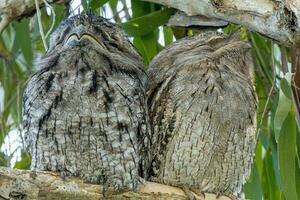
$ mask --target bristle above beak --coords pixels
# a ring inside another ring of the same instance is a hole
[[[97,46],[101,47],[102,49],[106,49],[105,45],[101,42],[95,37],[92,35],[88,33],[84,33],[80,35],[76,34],[77,33],[73,33],[68,36],[66,41],[65,41],[64,45],[68,45],[71,46],[75,44],[75,43],[77,44],[81,42],[82,41],[87,40],[96,45]]]

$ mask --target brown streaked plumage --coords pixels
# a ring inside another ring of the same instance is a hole
[[[193,191],[213,193],[232,196],[239,196],[242,190],[242,186],[250,171],[255,147],[256,111],[256,96],[252,80],[253,67],[250,50],[250,46],[247,42],[241,41],[235,37],[213,32],[208,32],[191,37],[185,38],[174,43],[159,53],[151,63],[148,72],[149,79],[148,94],[148,104],[150,108],[150,118],[153,125],[152,152],[153,160],[150,174],[154,180],[164,183],[189,189]]]

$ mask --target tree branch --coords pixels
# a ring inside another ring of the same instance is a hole
[[[0,167],[0,199],[8,200],[17,199],[45,200],[60,199],[66,199],[79,200],[84,199],[89,200],[104,199],[103,195],[101,194],[102,188],[100,185],[89,184],[85,183],[79,178],[74,177],[66,178],[64,181],[58,174],[51,172],[38,172],[34,173],[26,170],[19,170],[8,168]],[[136,193],[132,192],[127,192],[119,194],[113,194],[106,196],[105,199],[157,199],[163,200],[172,199],[186,199],[185,193],[181,189],[161,184],[151,182],[147,182],[143,185],[142,185]],[[216,195],[205,193],[206,198],[202,200],[213,200],[217,199]],[[227,197],[221,196],[218,200],[231,200]]]
[[[188,16],[202,15],[207,17],[219,19],[233,23],[242,25],[246,27],[250,30],[258,32],[286,46],[294,45],[298,47],[300,46],[300,4],[299,0],[287,0],[283,1],[279,0],[187,0],[183,1],[173,0],[143,0],[165,5],[171,7],[184,11]]]
[[[35,1],[33,0],[0,0],[0,35],[2,32],[6,27],[9,23],[15,20],[19,20],[24,17],[26,16],[30,16],[35,13],[36,8],[35,5]],[[37,0],[41,8],[44,5],[43,0]],[[49,4],[50,3],[58,2],[60,0],[48,0]]]

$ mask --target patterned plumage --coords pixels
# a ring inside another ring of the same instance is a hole
[[[65,20],[52,35],[50,41],[50,48],[38,64],[39,68],[29,79],[24,95],[24,101],[23,124],[25,132],[25,140],[32,155],[32,169],[57,171],[70,175],[84,177],[88,182],[100,183],[118,190],[135,190],[138,184],[139,178],[144,176],[148,163],[148,152],[150,139],[145,92],[145,84],[148,78],[143,70],[143,61],[119,27],[109,22],[104,18],[86,15],[78,15]]]
[[[207,32],[196,36],[183,39],[174,43],[159,53],[151,63],[148,72],[149,79],[148,96],[148,104],[150,108],[150,118],[153,124],[152,153],[153,157],[151,175],[153,180],[172,185],[187,188],[192,191],[213,193],[232,196],[240,196],[243,182],[250,172],[256,141],[255,137],[256,121],[256,96],[252,80],[252,70],[253,66],[251,58],[250,45],[236,37],[212,32]]]

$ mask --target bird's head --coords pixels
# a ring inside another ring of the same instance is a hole
[[[117,25],[110,22],[105,18],[88,14],[81,14],[65,19],[52,34],[50,38],[50,47],[47,53],[51,53],[53,50],[64,49],[69,49],[81,47],[88,49],[97,49],[103,52],[109,52],[118,54],[122,53],[129,57],[133,57],[135,58],[139,57],[136,52],[133,46],[128,39],[125,34]]]

